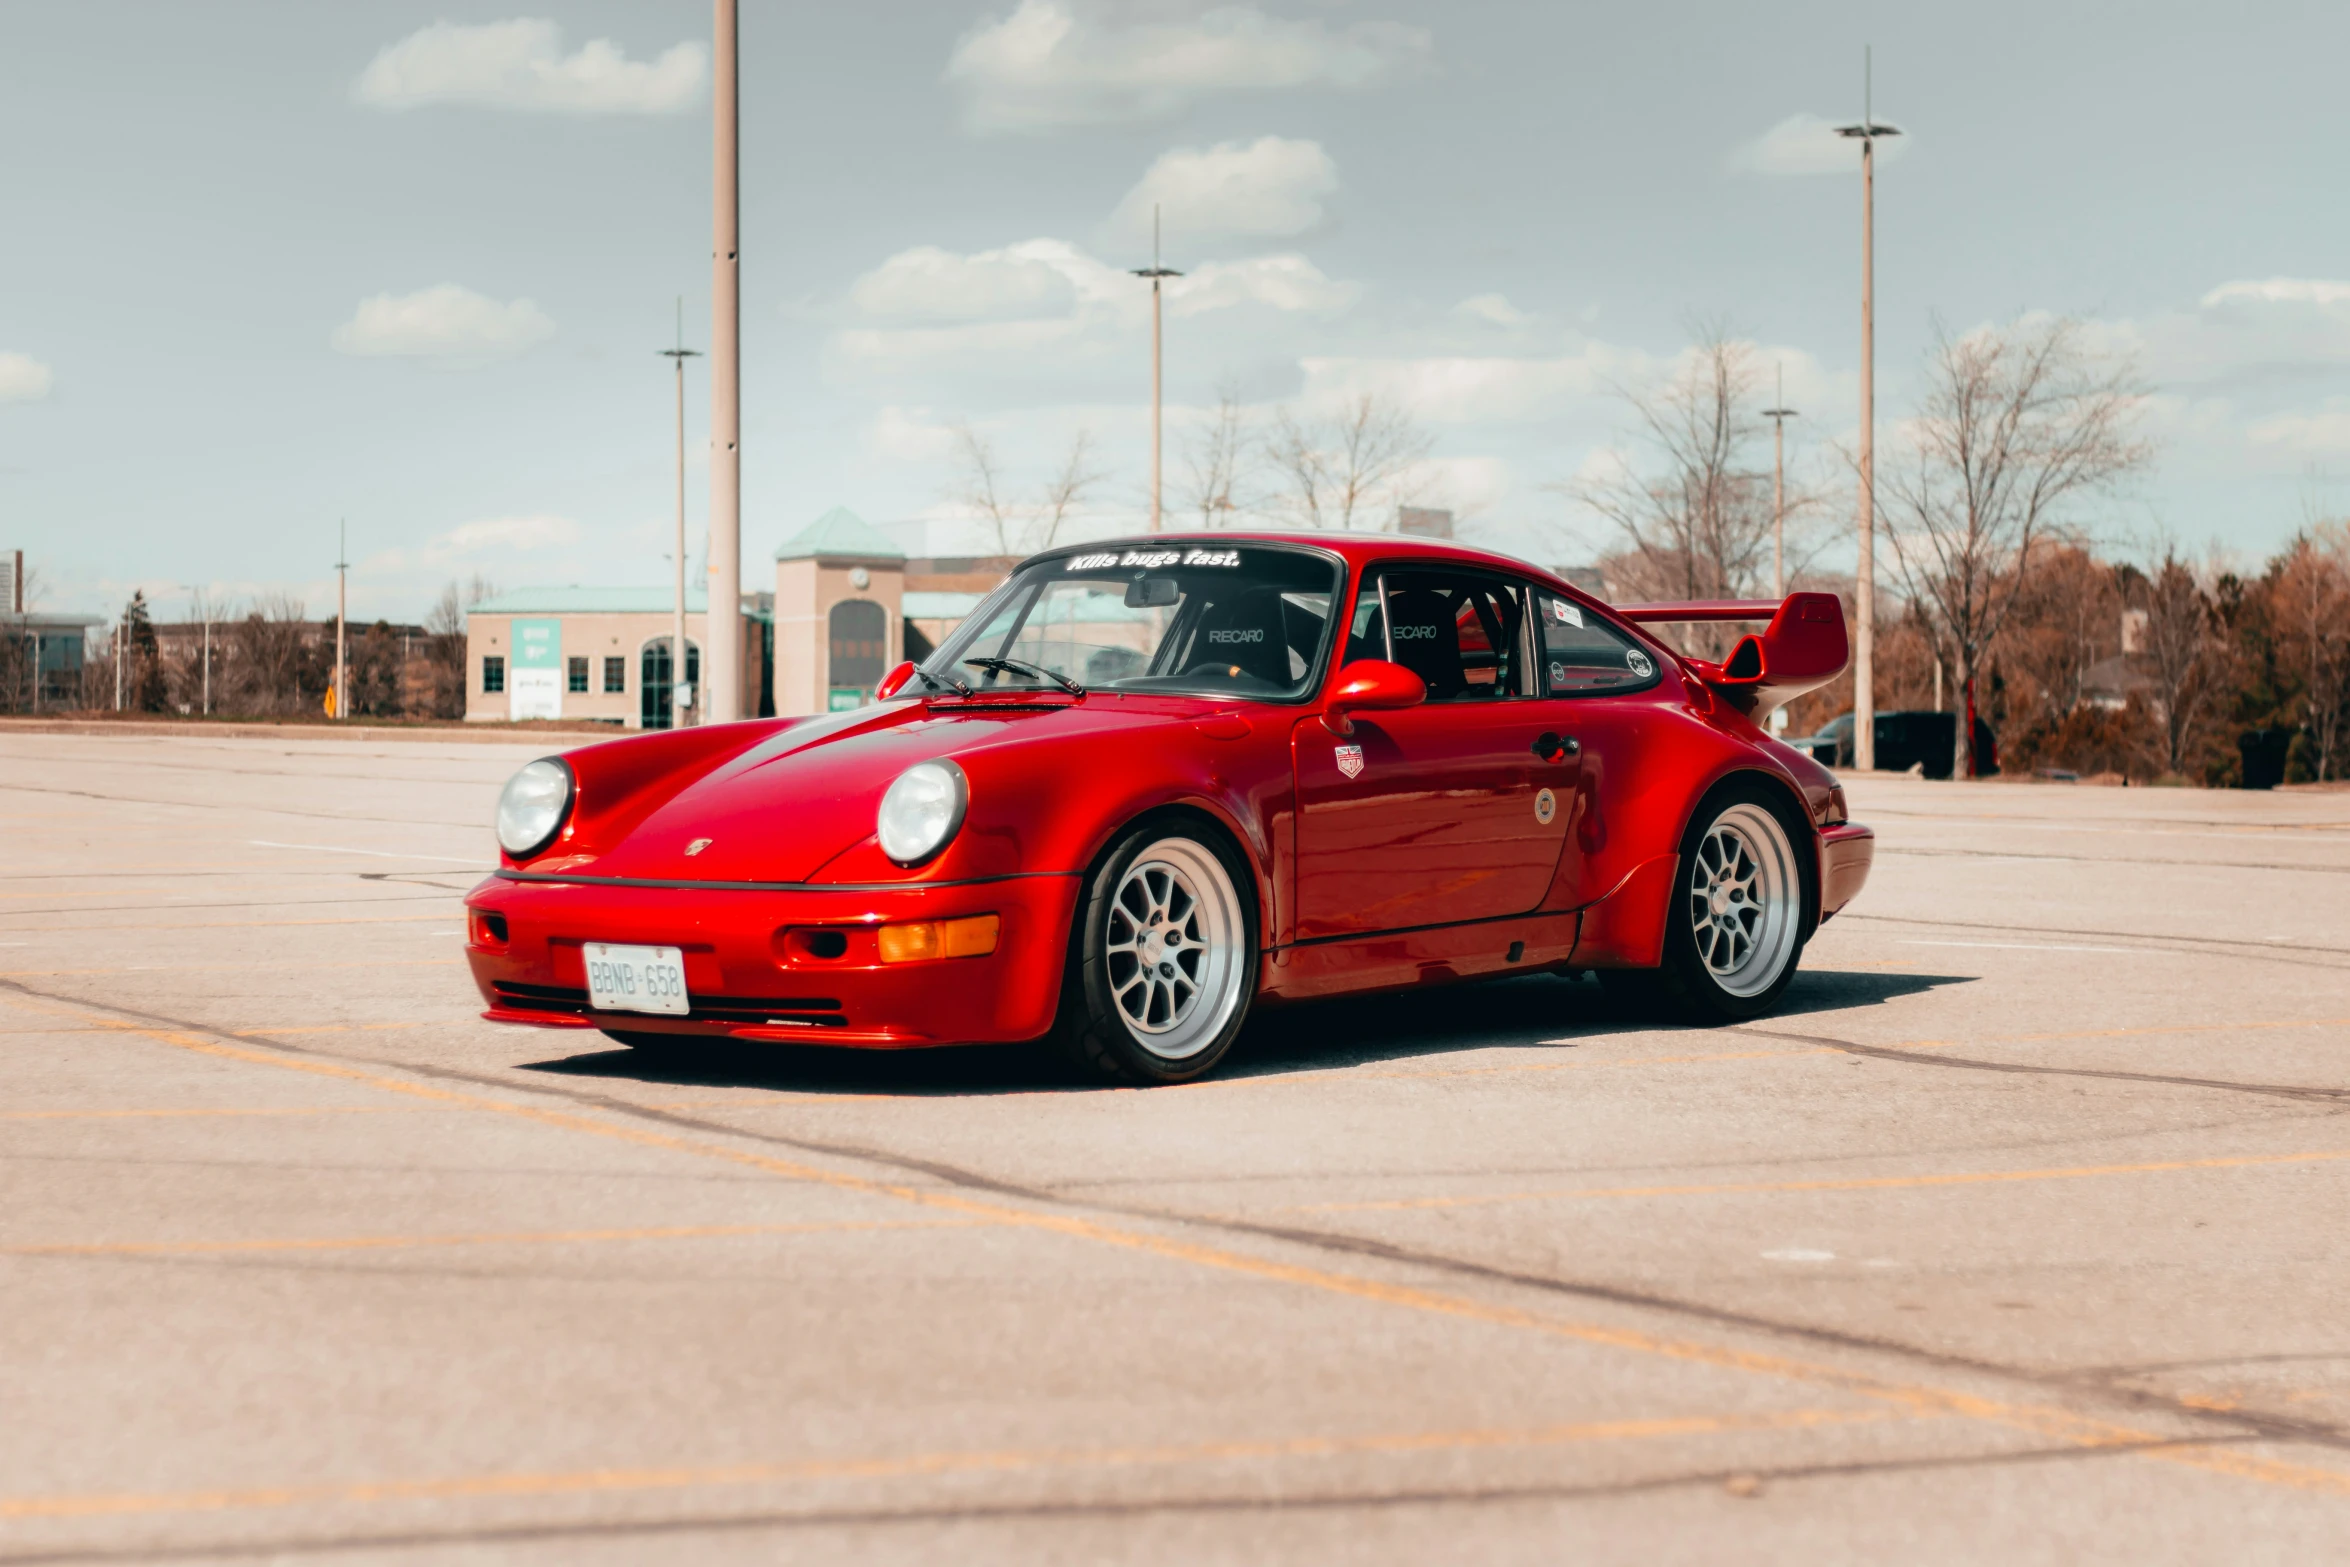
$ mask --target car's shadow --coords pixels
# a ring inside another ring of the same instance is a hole
[[[1264,1009],[1253,1017],[1216,1079],[1229,1080],[1319,1072],[1478,1050],[1553,1048],[1635,1031],[1704,1037],[1709,1030],[1662,1023],[1626,1007],[1594,981],[1543,975]],[[609,1078],[688,1087],[730,1087],[841,1095],[960,1095],[1093,1090],[1041,1049],[1025,1046],[981,1046],[903,1051],[875,1051],[713,1041],[658,1051],[611,1047],[523,1065],[524,1070],[584,1078]],[[1969,976],[1808,969],[1799,973],[1772,1018],[1783,1020],[1883,1003],[1973,979]]]

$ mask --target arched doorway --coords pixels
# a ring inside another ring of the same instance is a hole
[[[879,603],[869,600],[844,600],[832,606],[828,620],[828,706],[834,709],[857,706],[870,699],[888,666],[887,613]]]
[[[662,637],[647,642],[642,649],[640,665],[640,726],[646,730],[665,729],[673,726],[673,664],[670,638]],[[697,685],[699,673],[699,646],[687,639],[685,678],[689,686]]]

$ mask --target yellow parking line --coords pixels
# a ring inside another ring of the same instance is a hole
[[[2148,1457],[2280,1486],[2350,1495],[2350,1474],[2228,1451],[2160,1446],[2170,1438],[2053,1406],[2024,1404],[1929,1384],[1912,1383],[1728,1345],[1558,1317],[1480,1299],[1264,1257],[1065,1213],[1032,1211],[944,1189],[880,1180],[636,1126],[387,1077],[342,1064],[226,1045],[194,1034],[121,1022],[91,1008],[76,1007],[82,1014],[181,1050],[342,1080],[642,1147],[674,1151],[829,1188],[885,1198],[977,1220],[1080,1240],[1246,1278],[1574,1343],[1829,1388],[1916,1412],[1948,1413],[2069,1443],[2083,1449],[2140,1448]]]
[[[318,1107],[250,1107],[71,1109],[0,1111],[0,1120],[153,1119],[184,1118],[224,1118],[366,1114],[401,1114],[424,1113],[426,1106],[322,1106]]]
[[[222,1241],[47,1243],[0,1246],[0,1255],[71,1257],[197,1255],[411,1249],[415,1248],[756,1237],[844,1232],[967,1227],[979,1221],[943,1219],[935,1220],[892,1220],[585,1229],[549,1231],[371,1235],[259,1239]]]
[[[17,927],[0,926],[0,933],[77,934],[105,935],[122,932],[191,931],[351,925],[433,921],[445,923],[459,916],[445,909],[435,913],[374,917],[329,917],[265,920],[175,922],[136,924],[98,924],[71,926],[51,924]],[[343,902],[362,903],[369,901],[365,896],[356,896]],[[452,891],[446,895],[450,901],[460,900],[462,895]]]
[[[109,975],[145,972],[217,971],[292,968],[325,970],[332,969],[378,968],[394,966],[458,966],[464,961],[459,958],[425,959],[395,959],[379,958],[349,961],[321,961],[305,958],[278,960],[162,964],[0,971],[0,977],[9,979]]]
[[[1838,1179],[1575,1188],[1428,1198],[1354,1201],[1298,1205],[1277,1212],[1396,1211],[1497,1205],[1556,1199],[1590,1199],[1744,1195],[1775,1193],[1888,1190],[2029,1182],[2125,1175],[2350,1161],[2350,1150],[2324,1150],[2286,1154],[2207,1158],[2120,1164]]]
[[[1233,1462],[1586,1444],[1870,1424],[1901,1418],[1890,1411],[1815,1408],[1760,1415],[1707,1415],[1504,1428],[1414,1431],[1126,1447],[947,1451],[891,1457],[748,1462],[731,1464],[476,1474],[417,1479],[163,1493],[118,1493],[0,1498],[0,1520],[272,1509],[308,1505],[541,1496],[1048,1470]]]
[[[401,1030],[433,1025],[410,1021],[332,1024],[255,1028],[232,1031],[239,1037],[253,1037],[291,1035],[303,1035],[360,1031],[380,1031]]]

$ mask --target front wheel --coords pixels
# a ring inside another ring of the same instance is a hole
[[[1671,1010],[1700,1023],[1740,1022],[1773,1009],[1794,975],[1808,931],[1807,885],[1796,849],[1775,800],[1758,784],[1733,784],[1715,791],[1700,807],[1683,842],[1672,901],[1668,909],[1662,963],[1651,984]]]
[[[1131,829],[1100,865],[1079,903],[1057,1033],[1063,1052],[1087,1072],[1115,1081],[1139,1084],[1175,1083],[1203,1076],[1221,1060],[1242,1028],[1255,987],[1257,956],[1255,902],[1239,890],[1250,882],[1246,864],[1219,833],[1189,822],[1158,822]]]

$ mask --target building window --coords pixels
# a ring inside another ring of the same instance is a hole
[[[482,664],[482,691],[486,694],[501,694],[505,688],[505,658],[498,655],[485,655]]]
[[[567,692],[575,694],[586,694],[589,690],[589,659],[585,656],[573,655],[567,659]]]
[[[626,658],[619,656],[606,656],[603,661],[603,689],[606,694],[621,694],[625,692]]]

